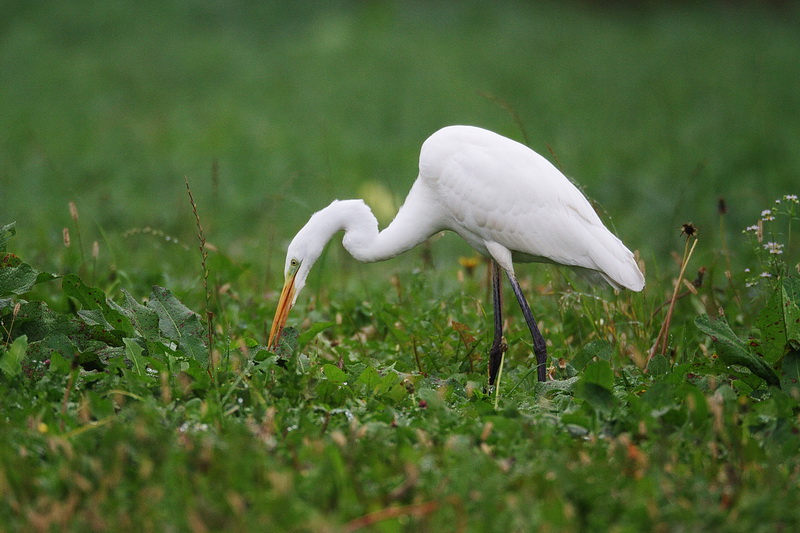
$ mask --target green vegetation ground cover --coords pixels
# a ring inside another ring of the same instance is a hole
[[[0,25],[0,258],[0,530],[557,530],[791,530],[798,524],[798,379],[800,375],[797,192],[800,99],[794,78],[798,57],[797,13],[720,4],[599,8],[580,4],[429,5],[422,3],[261,4],[234,8],[211,2],[80,5],[58,1],[44,6],[12,2]],[[642,295],[596,291],[550,267],[522,266],[519,272],[554,356],[549,383],[534,383],[529,342],[515,312],[509,312],[508,357],[499,398],[484,394],[489,299],[483,262],[456,261],[471,251],[449,236],[385,265],[357,265],[334,243],[315,270],[292,318],[297,335],[284,345],[285,364],[263,346],[280,284],[285,242],[312,211],[335,197],[365,196],[385,221],[412,182],[419,143],[436,128],[451,123],[475,123],[528,142],[577,179],[646,266],[648,286]],[[645,364],[665,319],[686,240],[679,226],[691,220],[701,229],[686,276],[690,282],[704,266],[703,283],[680,285],[665,351]],[[189,178],[207,243],[208,298],[184,176]]]

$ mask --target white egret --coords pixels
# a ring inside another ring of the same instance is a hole
[[[468,126],[448,126],[434,133],[422,145],[419,162],[419,175],[394,220],[381,232],[370,208],[361,200],[334,201],[327,207],[313,214],[289,245],[285,265],[285,280],[267,344],[273,349],[277,344],[291,308],[304,285],[310,270],[333,235],[343,229],[343,246],[357,261],[372,262],[389,259],[411,249],[441,230],[452,230],[463,238],[477,251],[491,259],[493,268],[494,340],[489,352],[489,385],[495,382],[505,347],[502,341],[501,267],[507,275],[532,335],[540,382],[546,380],[546,345],[515,276],[513,262],[548,262],[594,272],[616,289],[626,288],[639,292],[644,286],[644,278],[631,251],[605,227],[591,205],[576,187],[548,161],[525,145],[484,129]]]

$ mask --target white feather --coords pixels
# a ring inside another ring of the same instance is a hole
[[[385,260],[407,251],[441,230],[452,230],[460,235],[479,252],[496,260],[504,269],[513,274],[513,262],[550,262],[596,273],[614,287],[640,291],[644,286],[644,278],[630,250],[606,228],[585,197],[563,174],[544,158],[526,146],[484,129],[468,126],[451,126],[439,130],[427,139],[421,149],[418,177],[396,217],[382,232],[368,206],[361,200],[336,201],[312,216],[290,244],[287,254],[287,276],[292,259],[301,263],[295,284],[296,293],[302,288],[309,270],[330,238],[341,229],[345,231],[343,245],[356,259],[366,262]]]

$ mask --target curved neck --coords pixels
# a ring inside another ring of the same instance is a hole
[[[354,258],[362,262],[375,262],[392,258],[420,244],[442,227],[431,213],[437,212],[423,201],[410,201],[416,187],[412,187],[412,191],[395,218],[385,230],[379,231],[377,220],[368,206],[361,200],[353,200],[335,201],[312,217],[307,226],[317,226],[315,229],[329,239],[338,231],[344,230],[343,246]],[[418,190],[417,199],[424,200]]]

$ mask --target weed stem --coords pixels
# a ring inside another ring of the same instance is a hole
[[[206,241],[195,201],[187,177],[185,177],[185,182],[190,202],[195,219],[198,231],[199,247],[201,254],[201,266],[203,273],[203,282],[205,302],[205,311],[207,326],[207,337],[209,356],[209,370],[213,375],[213,371],[215,364],[213,354],[213,314],[210,310],[210,293],[208,285],[209,270],[207,264],[208,253],[206,245]]]
[[[655,343],[651,349],[647,361],[648,365],[650,361],[661,347],[660,354],[665,356],[668,343],[668,333],[675,304],[678,298],[678,293],[682,283],[686,268],[698,241],[695,237],[689,249],[689,242],[692,236],[687,236],[683,258],[678,278],[676,281],[667,314]]]
[[[503,371],[505,356],[505,350],[501,350],[501,358],[500,365],[498,371],[497,379],[495,387],[495,394],[494,409],[497,410],[499,403],[499,395]]]

